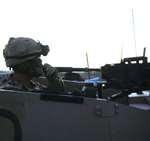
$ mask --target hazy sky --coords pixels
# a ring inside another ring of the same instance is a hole
[[[43,43],[49,45],[51,50],[47,57],[43,57],[43,61],[55,66],[85,67],[86,67],[86,52],[88,52],[89,59],[89,63],[90,67],[99,67],[107,63],[112,63],[119,62],[121,58],[121,48],[123,51],[123,57],[135,56],[137,50],[137,55],[142,55],[143,48],[147,46],[147,51],[146,55],[150,58],[150,12],[148,0],[147,1],[141,0],[1,0],[0,3],[0,55],[0,66],[1,70],[5,69],[5,65],[2,53],[2,51],[10,36],[11,37],[30,37]],[[134,43],[133,29],[132,18],[132,8],[134,11],[135,33],[136,43],[136,48],[135,50]]]

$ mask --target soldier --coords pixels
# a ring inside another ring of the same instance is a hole
[[[30,38],[18,37],[20,38],[10,38],[8,42],[8,43],[3,51],[3,54],[6,62],[6,66],[13,70],[13,72],[9,77],[7,81],[1,86],[1,88],[10,89],[20,90],[33,91],[40,91],[47,90],[51,92],[60,92],[64,91],[64,88],[62,80],[58,77],[56,68],[53,67],[48,64],[46,64],[42,65],[42,62],[40,58],[41,55],[45,56],[47,55],[49,51],[49,47],[47,45],[43,45],[39,42],[37,42],[34,40]],[[47,79],[42,79],[44,83],[41,83],[40,78],[42,78],[44,77]]]

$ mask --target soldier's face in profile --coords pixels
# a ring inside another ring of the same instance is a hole
[[[36,59],[35,59],[28,62],[28,68],[27,72],[33,77],[37,77],[43,75],[44,74],[43,69],[43,67],[42,62],[40,58]]]
[[[18,65],[15,67],[14,66],[14,71],[20,73],[22,73],[28,75],[32,77],[36,77],[40,76],[44,74],[43,69],[43,67],[42,62],[40,58],[35,58],[37,59],[30,60]]]

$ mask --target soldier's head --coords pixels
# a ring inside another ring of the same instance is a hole
[[[42,55],[46,56],[47,55],[49,51],[49,47],[47,45],[43,45],[39,42],[37,42],[34,40],[30,38],[18,37],[20,38],[10,38],[7,45],[6,44],[4,51],[3,49],[3,54],[6,62],[6,66],[13,69],[16,72],[22,73],[33,76],[39,76],[43,74],[43,71],[42,62],[40,58],[41,54]]]

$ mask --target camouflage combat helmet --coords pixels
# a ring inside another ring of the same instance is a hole
[[[18,38],[10,38],[7,45],[6,44],[4,51],[3,49],[3,54],[6,62],[6,66],[9,67],[13,67],[17,65],[32,59],[40,57],[42,55],[46,56],[47,55],[49,51],[49,47],[47,45],[43,45],[39,42],[37,42],[34,40],[30,38],[20,37]]]

